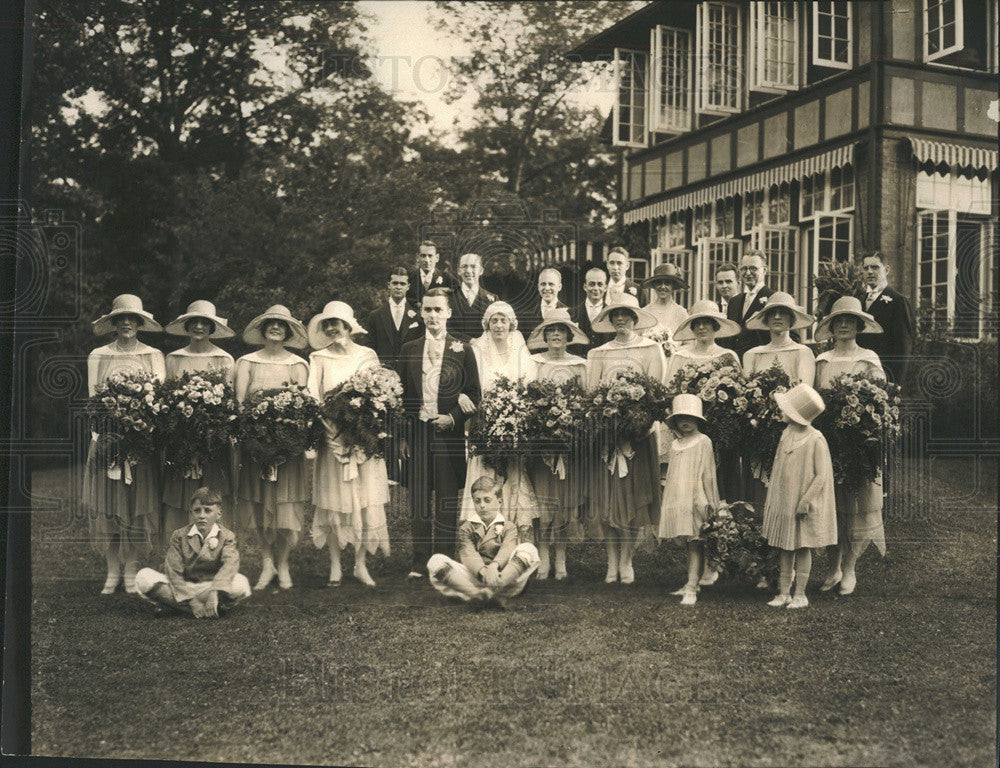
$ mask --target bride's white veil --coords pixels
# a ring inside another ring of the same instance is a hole
[[[534,378],[535,366],[526,348],[526,342],[521,332],[517,328],[518,321],[515,313],[509,302],[497,301],[489,305],[484,313],[482,324],[484,333],[470,342],[478,361],[481,384],[484,390],[496,376],[503,375],[509,378]],[[502,314],[510,320],[511,328],[507,338],[507,352],[505,356],[497,347],[488,329],[490,320],[495,314]]]

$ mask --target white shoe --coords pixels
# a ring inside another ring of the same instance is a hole
[[[540,580],[544,580],[548,579],[549,575],[549,567],[547,562],[544,569],[540,566],[536,571],[535,578]]]
[[[719,572],[714,570],[706,570],[699,581],[699,585],[706,586],[714,585],[719,577]]]
[[[631,561],[624,566],[625,567],[619,566],[620,580],[622,584],[633,584],[635,577],[634,570]]]
[[[618,582],[618,570],[617,565],[612,565],[608,567],[605,578],[605,583],[610,584]]]
[[[360,570],[356,564],[353,571],[353,574],[356,579],[369,588],[373,588],[377,585],[364,566]]]
[[[561,570],[557,564],[554,576],[555,580],[560,581],[566,580],[568,577],[568,573],[563,566]]]
[[[328,579],[328,586],[335,587],[340,587],[342,580],[342,571],[339,564],[335,567],[331,567],[330,573]]]
[[[106,595],[113,594],[116,590],[122,578],[121,573],[116,571],[107,574],[107,578],[101,591],[101,595]]]
[[[773,607],[785,607],[791,603],[791,597],[788,595],[781,595],[779,594],[766,605]]]
[[[828,576],[820,588],[820,591],[830,591],[842,581],[843,576],[842,571],[838,570]]]
[[[677,596],[683,596],[686,592],[691,591],[686,583],[679,588],[669,593],[670,595]],[[697,592],[698,591],[697,587],[694,591]]]
[[[788,603],[787,608],[792,609],[799,609],[803,608],[808,607],[809,603],[807,597],[803,595],[801,596],[796,596]]]
[[[846,572],[843,576],[840,582],[839,595],[849,595],[853,593],[856,587],[857,580],[855,572]]]
[[[124,567],[123,576],[124,588],[126,593],[137,594],[138,592],[135,581],[138,568],[136,563],[132,562],[131,563],[127,562]]]
[[[686,590],[683,594],[680,604],[684,606],[692,606],[696,604],[697,598],[697,592],[693,590]]]
[[[254,591],[261,591],[267,588],[275,577],[277,573],[274,567],[273,561],[269,559],[265,559],[262,571],[259,578],[254,587]]]

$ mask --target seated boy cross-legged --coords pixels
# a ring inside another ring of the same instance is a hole
[[[193,494],[190,501],[190,527],[183,527],[172,533],[164,562],[162,573],[150,568],[141,569],[136,576],[136,586],[141,597],[160,606],[191,613],[195,618],[217,618],[220,611],[224,611],[251,594],[249,582],[239,571],[240,560],[234,533],[219,524],[222,496],[216,491],[203,486]]]
[[[427,565],[432,585],[445,596],[461,598],[475,606],[491,605],[503,607],[498,598],[513,597],[521,592],[539,564],[539,556],[535,545],[525,542],[518,545],[516,524],[506,520],[500,512],[500,488],[492,477],[482,476],[473,483],[470,490],[475,510],[460,526],[457,534],[459,562],[441,554],[432,555]]]

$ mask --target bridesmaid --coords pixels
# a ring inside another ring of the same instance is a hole
[[[747,330],[770,331],[770,343],[750,348],[744,355],[744,368],[748,377],[769,368],[776,362],[788,373],[792,387],[799,382],[813,386],[815,375],[815,360],[812,351],[806,346],[791,339],[789,335],[791,330],[806,329],[812,326],[814,318],[797,305],[790,293],[776,292],[768,296],[764,307],[749,318],[746,323]]]
[[[88,515],[92,547],[106,558],[107,574],[101,594],[112,594],[124,578],[125,591],[136,593],[135,581],[140,553],[151,545],[158,535],[159,495],[153,461],[147,460],[130,467],[131,483],[120,467],[109,467],[106,459],[97,449],[97,433],[93,433],[83,483],[83,506]],[[161,381],[165,375],[164,357],[160,351],[139,341],[136,332],[160,333],[163,329],[143,307],[141,298],[124,293],[114,299],[111,311],[91,323],[97,336],[115,333],[115,341],[91,351],[87,359],[88,391],[91,396],[113,373],[145,370]]]
[[[540,560],[536,578],[547,579],[550,571],[550,546],[555,545],[555,580],[565,580],[568,575],[566,567],[566,550],[568,542],[578,543],[583,541],[582,523],[580,517],[585,498],[583,487],[584,479],[579,460],[575,455],[566,458],[563,477],[540,457],[535,457],[531,463],[531,477],[540,510],[538,537],[538,549]],[[562,384],[575,379],[582,385],[586,378],[586,359],[567,353],[568,345],[586,345],[589,340],[580,328],[572,322],[568,309],[554,309],[549,312],[547,318],[532,331],[527,343],[529,349],[543,349],[547,351],[533,356],[537,369],[536,378]]]
[[[304,453],[278,466],[276,481],[267,480],[265,468],[249,457],[244,457],[237,486],[237,528],[240,533],[255,533],[261,541],[263,568],[254,590],[264,590],[277,575],[279,588],[288,589],[292,587],[288,561],[290,550],[298,541],[303,525],[306,506],[309,500]],[[295,385],[306,386],[308,379],[307,361],[285,347],[303,349],[308,345],[305,327],[282,305],[274,305],[249,323],[243,333],[243,340],[248,344],[262,346],[261,350],[243,356],[236,361],[235,390],[237,401],[243,403],[252,392]]]
[[[688,286],[677,266],[668,262],[657,266],[651,276],[643,281],[642,288],[653,288],[650,292],[653,296],[650,302],[643,308],[657,319],[657,326],[652,330],[665,332],[671,340],[675,339],[675,332],[688,316],[687,312],[674,298],[674,290],[686,290]]]
[[[363,456],[351,456],[339,439],[336,428],[326,422],[326,444],[319,449],[314,468],[313,491],[314,514],[312,532],[313,541],[318,549],[329,543],[330,553],[329,585],[336,588],[341,582],[341,551],[352,544],[355,551],[354,577],[368,587],[376,586],[366,567],[367,554],[381,551],[388,557],[390,550],[385,510],[390,498],[385,459]],[[373,349],[355,344],[351,334],[363,332],[350,306],[344,302],[332,301],[308,323],[309,344],[317,350],[309,356],[309,390],[321,403],[326,394],[362,369],[379,365],[379,358]]]
[[[827,591],[840,584],[839,594],[851,595],[856,587],[855,565],[870,543],[874,543],[881,556],[885,556],[886,548],[882,513],[883,497],[883,483],[880,475],[875,481],[865,482],[855,490],[849,490],[838,484],[834,485],[838,528],[838,543],[828,576],[820,590]],[[816,389],[829,388],[834,378],[844,374],[861,375],[885,382],[886,376],[878,356],[874,351],[857,346],[858,333],[882,333],[883,329],[869,313],[864,312],[860,301],[853,297],[842,297],[835,302],[829,314],[820,322],[815,335],[817,342],[834,338],[834,348],[819,355],[817,359]]]
[[[209,372],[222,372],[232,384],[235,366],[233,358],[229,353],[213,344],[211,340],[232,338],[235,334],[228,326],[225,318],[218,317],[214,304],[203,299],[190,303],[186,312],[167,325],[166,334],[189,337],[188,345],[166,355],[166,375],[168,379],[178,378],[186,373]],[[165,546],[171,533],[188,522],[188,501],[198,488],[207,486],[223,495],[224,510],[232,510],[232,485],[231,458],[227,455],[200,467],[200,474],[197,478],[189,476],[198,473],[179,467],[168,467],[164,474],[162,509],[161,544]]]
[[[605,538],[608,560],[605,583],[613,583],[620,578],[623,584],[634,582],[633,555],[636,541],[640,528],[657,526],[661,499],[658,455],[655,429],[647,438],[633,445],[634,455],[627,459],[627,474],[622,478],[618,472],[610,472],[606,460],[594,467],[590,499],[599,518],[594,521],[595,532]],[[636,333],[656,326],[656,318],[639,307],[634,297],[625,296],[622,303],[608,305],[594,321],[592,327],[595,333],[615,333],[614,339],[588,352],[587,388],[593,390],[599,383],[612,379],[617,372],[624,369],[637,370],[661,382],[667,365],[661,345]]]

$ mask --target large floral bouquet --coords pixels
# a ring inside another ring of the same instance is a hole
[[[899,409],[900,399],[900,387],[893,383],[873,380],[861,375],[844,374],[832,380],[830,388],[820,391],[827,408],[813,423],[826,437],[831,452],[835,481],[851,488],[856,488],[866,481],[874,481],[881,471],[886,450],[900,435]]]
[[[685,393],[698,395],[703,403],[703,411],[706,421],[705,432],[712,440],[715,447],[720,449],[737,450],[746,440],[750,403],[746,395],[746,380],[740,368],[725,358],[719,358],[700,366],[685,366],[679,370],[667,387],[670,397]]]
[[[322,407],[322,415],[339,431],[338,438],[347,450],[358,451],[366,457],[383,457],[385,442],[394,423],[402,414],[402,383],[397,373],[383,366],[370,366],[357,372],[326,395]]]
[[[293,387],[259,390],[251,394],[244,403],[238,422],[238,437],[241,445],[255,461],[263,467],[263,475],[266,480],[277,481],[277,467],[322,442],[324,432],[320,414],[320,406],[302,386]]]
[[[97,433],[96,449],[106,464],[108,477],[131,484],[133,466],[152,455],[156,448],[157,418],[163,407],[156,398],[156,380],[152,373],[144,371],[125,371],[111,374],[88,401],[87,409],[92,431]]]
[[[233,390],[224,372],[188,372],[175,379],[170,379],[159,386],[157,395],[162,408],[158,421],[165,462],[170,466],[183,468],[186,477],[197,479],[202,478],[202,467],[211,460],[225,455],[235,437],[238,408]]]
[[[669,332],[664,329],[658,327],[643,333],[642,335],[649,339],[658,343],[663,351],[666,357],[670,358],[679,345],[674,341]]]
[[[526,410],[525,415],[525,437],[533,451],[539,452],[552,472],[565,479],[565,459],[577,449],[581,435],[588,398],[578,379],[574,377],[568,381],[557,383],[551,380],[538,380],[529,382],[525,389]]]
[[[522,457],[528,445],[525,432],[527,403],[525,399],[525,386],[522,381],[500,376],[483,395],[475,417],[471,422],[469,433],[470,454],[481,456],[486,465],[502,475],[506,475],[509,461]]]
[[[627,368],[618,371],[612,378],[598,385],[592,394],[585,417],[592,433],[599,436],[600,455],[608,461],[609,471],[617,471],[621,477],[628,472],[624,460],[634,455],[634,445],[647,436],[655,422],[665,419],[667,414],[668,398],[666,387],[660,382],[637,370]]]
[[[781,412],[774,399],[774,394],[788,391],[791,387],[789,376],[777,362],[771,367],[750,376],[746,379],[745,397],[748,401],[746,409],[747,425],[741,450],[743,457],[756,477],[761,478],[769,476],[772,468],[778,443],[785,426]]]
[[[770,547],[762,534],[762,520],[758,518],[752,505],[745,502],[735,502],[721,507],[702,525],[701,535],[704,542],[705,562],[707,567],[751,584],[757,584],[762,576],[775,580],[778,570],[778,551]]]

